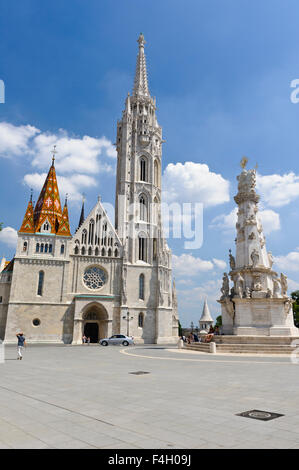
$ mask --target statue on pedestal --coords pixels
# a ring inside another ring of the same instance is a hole
[[[233,255],[232,256],[231,248],[229,251],[229,261],[231,270],[234,270],[235,268],[235,259]]]
[[[282,273],[281,272],[281,277],[280,281],[281,285],[281,293],[283,297],[287,297],[288,284],[287,281],[287,276],[286,276]]]
[[[259,259],[260,258],[259,255],[258,251],[255,249],[254,249],[251,254],[251,258],[253,265],[251,266],[256,267],[258,265]]]
[[[244,286],[244,279],[239,272],[238,274],[235,281],[235,291],[237,296],[239,296],[239,298],[243,298]]]
[[[230,291],[229,284],[229,279],[227,273],[224,273],[222,280],[223,281],[221,289],[221,293],[222,293],[221,299],[225,299],[224,298],[229,296],[229,289]]]

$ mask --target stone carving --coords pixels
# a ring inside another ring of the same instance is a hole
[[[252,170],[243,170],[241,174],[237,177],[238,182],[239,180],[238,188],[239,192],[243,192],[248,193],[255,190],[254,189],[256,184],[256,172],[253,168]]]
[[[223,299],[229,296],[229,279],[227,273],[224,273],[222,280],[223,281],[221,289],[222,294],[221,299]]]
[[[281,288],[280,284],[280,280],[276,277],[273,277],[273,297],[275,298],[279,298],[281,297],[280,292]]]
[[[251,254],[251,258],[253,265],[251,266],[256,267],[258,265],[259,259],[260,258],[259,255],[258,251],[255,249],[254,249]]]
[[[262,283],[261,276],[259,275],[255,275],[257,276],[254,276],[253,286],[253,290],[256,291],[261,291],[262,289]]]
[[[233,255],[232,256],[231,248],[229,251],[229,261],[231,270],[234,270],[235,268],[235,259]]]
[[[246,219],[245,224],[248,225],[255,225],[256,223],[256,219],[254,215],[253,214],[251,215]]]
[[[244,285],[244,278],[240,275],[242,274],[238,273],[235,280],[235,292],[238,297],[241,298],[243,297]]]
[[[281,293],[283,297],[287,297],[288,284],[287,280],[287,276],[285,276],[282,272],[281,274],[281,279],[280,277],[281,287]]]
[[[245,291],[245,296],[247,299],[251,298],[251,291],[249,287],[247,287]]]
[[[266,298],[272,298],[272,292],[270,288],[268,288],[267,291]]]
[[[235,313],[234,305],[232,301],[227,297],[225,299],[225,308],[228,315],[233,319],[234,319]]]
[[[288,299],[284,304],[284,309],[286,317],[289,313],[293,314],[292,313],[293,308],[292,310],[293,301],[290,299]]]
[[[273,257],[272,252],[268,252],[269,267],[272,268],[274,262],[274,258]]]
[[[251,233],[248,238],[250,240],[254,240],[256,237],[254,233],[255,232],[251,232]]]

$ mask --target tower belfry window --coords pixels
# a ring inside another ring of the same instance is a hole
[[[142,181],[146,181],[147,179],[147,163],[145,159],[146,158],[141,158],[140,161],[140,180]]]
[[[139,210],[140,220],[147,221],[147,203],[146,199],[144,195],[141,195],[139,199]]]
[[[138,259],[142,261],[146,261],[146,241],[147,241],[145,237],[143,236],[139,236],[138,241]]]

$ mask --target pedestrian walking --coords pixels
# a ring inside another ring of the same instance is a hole
[[[16,335],[18,339],[18,345],[17,347],[18,355],[17,359],[20,360],[22,360],[22,354],[24,347],[25,346],[26,346],[25,338],[22,332],[21,332]]]

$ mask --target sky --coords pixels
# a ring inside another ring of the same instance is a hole
[[[276,271],[288,274],[290,292],[299,288],[299,221],[298,217],[299,187],[299,104],[291,96],[297,89],[291,87],[292,80],[299,79],[298,47],[299,41],[298,17],[299,7],[297,0],[184,0],[113,0],[75,0],[71,2],[58,0],[0,0],[0,79],[5,83],[5,103],[0,103],[0,220],[3,224],[0,240],[0,255],[10,259],[14,256],[17,231],[21,225],[32,187],[36,201],[51,161],[51,148],[57,144],[56,168],[61,199],[69,193],[69,211],[72,230],[76,229],[79,219],[82,194],[86,194],[86,214],[92,208],[100,194],[104,202],[114,203],[116,154],[114,146],[117,120],[121,118],[127,93],[132,91],[137,53],[137,38],[142,31],[146,40],[146,56],[150,92],[157,99],[157,116],[164,135],[162,179],[165,202],[203,204],[203,238],[201,246],[186,248],[186,239],[169,236],[168,242],[173,252],[173,268],[178,295],[179,313],[183,325],[198,324],[206,297],[214,319],[220,314],[218,300],[223,272],[228,270],[228,249],[234,250],[236,206],[233,199],[237,189],[236,177],[240,171],[240,161],[244,154],[249,160],[249,168],[258,165],[257,189],[261,197],[260,207],[267,247],[274,254]]]

